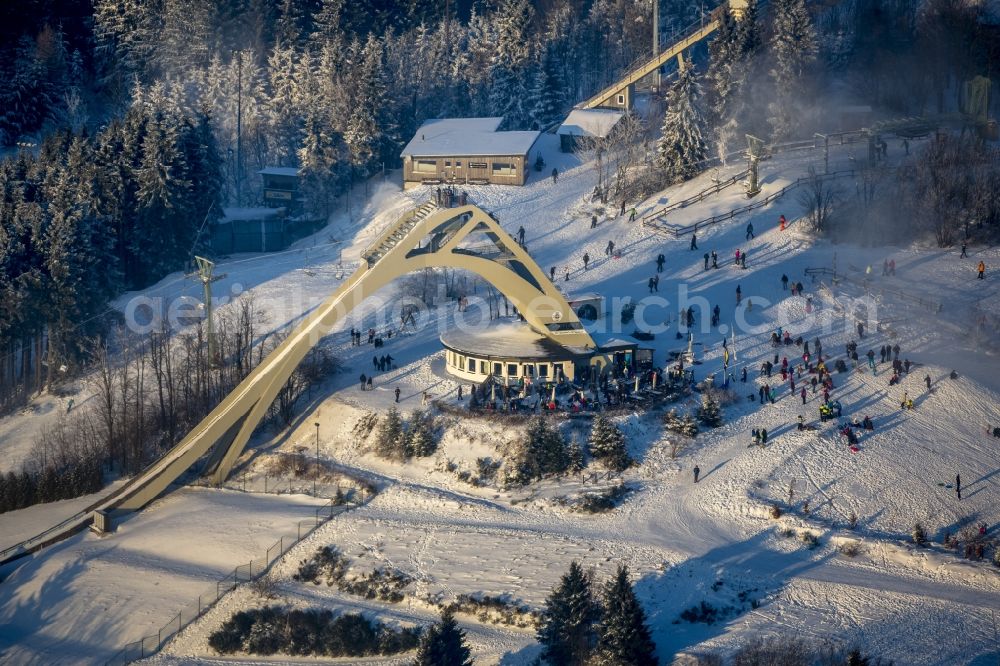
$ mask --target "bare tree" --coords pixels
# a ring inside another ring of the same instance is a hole
[[[810,167],[808,179],[798,197],[799,202],[805,211],[804,217],[812,229],[821,233],[828,232],[833,213],[841,198],[839,189],[823,178],[823,176],[817,173],[814,167]]]

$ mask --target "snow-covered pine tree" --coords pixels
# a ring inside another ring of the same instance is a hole
[[[682,431],[682,419],[675,408],[671,408],[663,417],[663,423],[666,430],[677,433]]]
[[[278,166],[297,166],[296,152],[299,146],[299,140],[302,124],[302,119],[297,97],[297,91],[295,50],[290,47],[277,45],[272,51],[268,59],[269,95],[266,102],[265,110],[271,160]]]
[[[516,67],[506,60],[499,59],[490,67],[489,110],[490,114],[504,117],[503,127],[507,129],[521,129],[528,126],[528,114],[524,107],[526,98],[524,68]]]
[[[588,663],[597,666],[618,666],[626,664],[630,666],[656,666],[655,647],[651,637],[644,611],[637,599],[629,579],[628,570],[625,565],[619,565],[616,575],[605,587],[603,598],[603,616],[598,626],[598,642],[595,655]]]
[[[405,440],[404,448],[407,456],[425,457],[433,454],[437,446],[433,431],[432,417],[428,413],[421,410],[414,410],[411,414]]]
[[[697,102],[700,96],[699,86],[692,66],[687,64],[679,73],[667,96],[667,106],[661,137],[658,143],[658,165],[662,168],[667,181],[673,183],[689,178],[701,170],[700,162],[706,158],[707,148],[703,136],[704,121]]]
[[[722,425],[722,417],[719,405],[715,398],[711,394],[706,392],[703,396],[701,405],[698,411],[698,420],[703,424],[711,428],[714,428]]]
[[[565,109],[565,86],[561,76],[562,66],[554,49],[549,45],[543,50],[541,59],[535,72],[534,79],[530,93],[530,98],[532,105],[531,115],[533,126],[539,129],[543,129],[561,118]]]
[[[303,36],[304,20],[303,12],[299,0],[281,0],[281,3],[275,28],[275,43],[283,46],[298,46]]]
[[[681,421],[680,433],[689,437],[695,437],[698,433],[698,423],[694,416],[690,414],[686,414]]]
[[[803,93],[803,80],[806,67],[815,60],[818,49],[817,36],[804,0],[776,0],[773,7],[773,27],[772,48],[774,65],[771,72],[777,91],[776,100],[770,105],[768,122],[772,125],[774,138],[785,138],[794,130],[794,106]]]
[[[352,165],[359,175],[367,178],[373,167],[382,157],[387,140],[393,136],[394,129],[386,111],[386,87],[383,69],[383,45],[375,36],[369,36],[362,51],[362,64],[356,71],[356,76],[351,85],[352,110],[344,131],[344,140],[350,155]]]
[[[708,85],[706,93],[706,116],[712,126],[717,125],[728,117],[730,95],[738,84],[739,71],[740,43],[741,37],[738,24],[729,11],[724,11],[720,17],[719,26],[709,46],[709,62],[706,74]]]
[[[551,427],[546,419],[540,415],[530,421],[526,436],[526,447],[529,455],[533,456],[536,462],[539,474],[556,474],[564,472],[568,465],[567,449],[565,439],[558,429]]]
[[[413,666],[472,666],[471,652],[465,641],[465,632],[456,624],[453,611],[445,608],[442,612],[440,622],[428,628],[421,638]]]
[[[527,438],[521,438],[512,443],[505,457],[505,463],[503,469],[503,477],[505,486],[524,486],[541,477],[541,471],[535,453],[529,449]]]
[[[624,434],[615,424],[600,414],[594,420],[589,440],[589,448],[592,456],[600,461],[609,468],[618,471],[626,469],[631,462],[626,449]]]
[[[925,545],[927,541],[926,533],[921,523],[918,522],[914,524],[912,532],[912,539],[913,543],[919,546]]]
[[[345,0],[321,0],[320,9],[313,15],[313,31],[310,35],[310,42],[315,46],[320,47],[324,44],[342,39],[344,33],[342,24],[343,20]]]
[[[376,432],[375,450],[376,454],[384,458],[400,460],[405,457],[404,445],[405,441],[405,434],[402,420],[398,411],[395,407],[391,407],[379,422]]]
[[[560,582],[547,598],[536,637],[543,647],[542,658],[549,664],[557,666],[586,663],[596,642],[595,624],[600,617],[600,609],[593,597],[590,578],[583,570],[579,563],[572,561],[568,572],[562,576]]]

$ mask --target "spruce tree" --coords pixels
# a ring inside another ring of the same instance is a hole
[[[381,457],[393,459],[401,459],[405,457],[405,436],[402,420],[398,411],[395,407],[391,407],[379,423],[376,432],[375,452]]]
[[[689,437],[695,437],[698,433],[698,421],[690,414],[686,414],[681,421],[681,426],[679,432]]]
[[[804,0],[776,0],[773,7],[773,67],[771,72],[777,91],[776,100],[770,105],[768,122],[772,125],[774,139],[787,137],[794,129],[794,109],[796,102],[804,92],[803,82],[806,67],[815,60],[818,49],[817,36]]]
[[[542,614],[540,627],[537,633],[537,639],[543,646],[542,658],[552,666],[574,666],[586,663],[596,642],[595,624],[600,616],[600,609],[593,598],[590,579],[577,562],[573,561],[568,572],[561,578],[560,582],[548,597]]]
[[[711,428],[714,428],[722,425],[722,417],[718,403],[710,393],[705,393],[702,398],[702,404],[698,411],[698,418],[701,423]]]
[[[697,102],[700,96],[699,86],[694,74],[693,67],[689,65],[681,69],[667,96],[667,106],[661,137],[658,144],[658,164],[663,171],[668,182],[673,183],[692,177],[702,169],[700,162],[706,158],[707,148],[703,136],[704,121]]]
[[[655,646],[651,638],[644,611],[639,603],[629,580],[627,567],[620,564],[615,578],[606,585],[603,600],[603,616],[598,628],[598,642],[595,656],[590,663],[596,666],[656,666]]]
[[[594,419],[589,441],[589,448],[592,456],[600,461],[609,468],[618,471],[626,469],[631,463],[626,448],[624,435],[616,425],[601,414]]]
[[[433,454],[436,449],[437,443],[432,430],[432,420],[429,414],[420,410],[415,410],[411,415],[406,437],[405,451],[407,456],[425,457]]]
[[[531,116],[534,125],[538,129],[543,129],[561,118],[565,107],[565,87],[561,75],[562,65],[552,47],[546,47],[543,52],[541,59],[535,72],[534,79],[530,93],[530,99],[532,103]]]
[[[465,632],[459,628],[455,620],[453,611],[447,608],[442,611],[440,622],[428,628],[421,638],[416,658],[412,666],[472,666],[471,652],[465,641]]]

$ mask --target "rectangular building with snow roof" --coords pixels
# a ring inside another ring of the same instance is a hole
[[[571,152],[580,147],[581,140],[605,138],[612,132],[624,115],[622,111],[606,109],[573,109],[557,130],[560,140],[560,148],[562,152]]]
[[[503,117],[467,118],[433,119],[425,121],[402,152],[404,188],[408,189],[425,183],[430,184],[452,183],[524,185],[529,166],[529,154],[540,134],[538,131],[498,131]]]

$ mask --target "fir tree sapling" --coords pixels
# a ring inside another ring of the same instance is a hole
[[[719,405],[713,396],[709,393],[704,393],[701,406],[698,411],[698,420],[703,424],[711,428],[714,428],[722,425],[722,417]]]
[[[599,460],[612,470],[621,471],[627,468],[632,462],[627,452],[624,435],[616,425],[603,416],[599,416],[594,420],[589,440],[589,448],[592,456]]]

